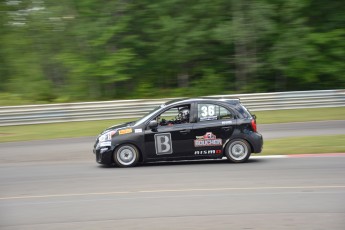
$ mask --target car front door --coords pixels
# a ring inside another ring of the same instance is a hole
[[[190,105],[182,105],[180,106],[174,107],[169,110],[167,110],[155,118],[158,122],[158,127],[154,129],[147,127],[144,132],[145,148],[145,152],[147,160],[148,159],[162,160],[166,159],[179,158],[184,158],[192,152],[194,147],[193,142],[194,137],[192,132],[193,124],[189,122],[189,116],[187,121],[182,121],[178,118],[176,113],[180,113],[181,108],[188,108],[190,111]]]
[[[202,157],[208,156],[209,157],[218,157],[223,154],[223,145],[232,135],[236,122],[235,118],[232,111],[228,109],[223,106],[217,104],[209,103],[202,102],[197,104],[197,121],[193,127],[193,135],[195,136],[194,145],[194,155]]]

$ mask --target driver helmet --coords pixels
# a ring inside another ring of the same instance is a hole
[[[179,112],[179,116],[182,122],[189,122],[189,114],[190,116],[189,109],[187,108],[182,108]]]

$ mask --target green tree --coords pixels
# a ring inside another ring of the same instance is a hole
[[[0,91],[34,102],[51,102],[101,100],[121,98],[192,96],[241,92],[263,92],[293,90],[345,88],[344,67],[345,48],[343,40],[345,33],[345,17],[342,11],[343,5],[342,1],[274,0],[246,0],[242,1],[210,0],[147,0],[137,1],[117,0],[113,1],[99,0],[63,0],[59,1],[47,0],[5,0],[0,3]]]

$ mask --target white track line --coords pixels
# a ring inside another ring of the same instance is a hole
[[[345,188],[345,185],[320,185],[316,186],[279,186],[257,187],[237,187],[231,188],[227,187],[221,188],[195,188],[177,189],[155,190],[149,190],[129,191],[109,192],[87,193],[63,194],[40,195],[26,196],[1,197],[0,196],[0,200],[26,199],[43,198],[50,198],[69,197],[84,196],[107,195],[131,194],[150,193],[158,193],[181,192],[191,192],[200,191],[198,192],[207,191],[224,191],[247,190],[259,190],[282,189],[327,189],[336,188],[341,189]]]
[[[250,159],[270,159],[283,158],[287,158],[290,156],[286,155],[271,155],[263,156],[257,155],[259,156],[251,156]]]
[[[253,155],[249,158],[253,159],[263,159],[283,158],[299,158],[316,157],[345,157],[345,153],[321,153],[317,154],[300,154],[282,155],[266,155],[268,156]]]

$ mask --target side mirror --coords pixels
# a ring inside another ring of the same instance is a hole
[[[149,123],[148,127],[151,129],[156,129],[158,126],[158,122],[155,120],[151,120]]]

